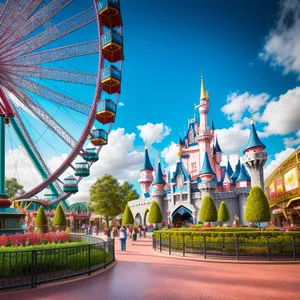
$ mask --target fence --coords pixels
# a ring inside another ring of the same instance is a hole
[[[173,241],[170,234],[167,239],[162,239],[162,234],[159,232],[159,238],[155,238],[153,234],[152,246],[155,251],[166,252],[170,255],[173,253],[178,254],[182,254],[182,256],[186,256],[186,254],[199,255],[203,255],[204,260],[208,256],[229,259],[234,259],[238,260],[243,259],[262,260],[267,260],[269,261],[273,259],[280,260],[296,260],[300,258],[300,242],[296,241],[294,236],[290,236],[290,242],[280,243],[269,243],[269,236],[265,236],[265,243],[244,243],[239,241],[239,236],[236,234],[234,243],[217,242],[208,242],[205,235],[203,235],[203,242],[185,241],[184,235],[182,238],[182,242],[177,241]]]
[[[107,266],[115,261],[115,254],[114,239],[110,239],[106,241],[91,237],[82,235],[76,235],[76,238],[79,238],[86,242],[90,242],[90,244],[79,245],[60,248],[50,248],[38,250],[29,250],[0,252],[0,289],[24,286],[31,286],[31,288],[36,288],[37,284],[63,279],[85,274],[89,275],[93,272],[100,269],[106,269]]]

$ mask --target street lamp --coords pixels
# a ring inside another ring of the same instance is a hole
[[[170,216],[171,212],[168,208],[167,212],[168,216],[168,224],[170,227],[171,223],[171,219]]]
[[[197,217],[196,219],[197,213],[196,209],[194,212],[194,224],[196,224],[196,221]]]

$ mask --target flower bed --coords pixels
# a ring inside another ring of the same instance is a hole
[[[70,236],[68,233],[61,232],[59,233],[55,233],[49,232],[47,233],[34,233],[16,234],[10,235],[8,236],[4,234],[0,236],[0,247],[11,247],[28,246],[37,245],[57,243],[66,243],[71,241]]]

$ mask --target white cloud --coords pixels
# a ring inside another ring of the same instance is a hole
[[[241,151],[245,148],[249,138],[250,133],[249,129],[242,129],[242,126],[243,127],[241,123],[237,123],[232,126],[232,127],[220,129],[215,130],[216,133],[218,137],[219,144],[223,153],[236,154],[240,151]]]
[[[265,180],[283,161],[296,150],[292,148],[288,148],[276,154],[275,155],[275,159],[270,162],[266,167],[264,170],[264,174]]]
[[[276,26],[269,34],[266,38],[266,41],[263,50],[259,55],[259,57],[266,61],[269,60],[272,66],[283,66],[285,74],[291,72],[298,73],[300,79],[300,4],[299,0],[285,0],[281,2],[280,11]]]
[[[252,112],[257,112],[260,108],[266,104],[270,97],[267,93],[262,93],[257,95],[251,94],[248,92],[246,92],[242,94],[238,94],[235,92],[227,96],[227,104],[224,105],[221,109],[222,112],[230,119],[234,121],[237,121],[241,119],[243,115],[246,110],[251,109]]]
[[[239,158],[238,154],[233,154],[229,155],[229,158],[232,169],[235,170],[235,167],[238,161],[238,156]],[[222,155],[222,159],[221,166],[227,166],[228,158],[227,160],[227,155]],[[241,161],[243,162],[242,158]]]
[[[300,119],[299,115],[300,107],[300,87],[297,87],[280,96],[278,100],[273,100],[267,104],[265,109],[261,117],[260,121],[268,124],[264,129],[268,135],[277,134],[284,135],[299,129],[300,127]]]
[[[300,145],[300,130],[298,130],[295,136],[296,137],[288,137],[283,139],[284,143],[286,147],[291,147]]]
[[[175,168],[176,162],[178,158],[178,148],[177,146],[173,141],[170,145],[164,148],[161,154],[165,161],[168,165],[170,170],[173,171],[175,171]]]
[[[119,102],[118,105],[118,106],[123,107],[125,104],[123,102]]]
[[[170,134],[171,130],[168,126],[161,123],[153,124],[149,122],[147,124],[143,125],[138,125],[137,128],[140,132],[140,137],[145,140],[146,140],[148,146],[152,145],[154,143],[160,143],[164,138]]]

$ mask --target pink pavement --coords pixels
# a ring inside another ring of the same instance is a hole
[[[0,295],[1,300],[20,300],[43,300],[55,300],[59,299],[68,300],[134,300],[197,299],[213,299],[248,300],[300,299],[300,264],[285,264],[245,264],[225,263],[205,262],[172,258],[167,256],[160,256],[152,251],[150,238],[138,238],[137,242],[127,241],[127,252],[120,251],[119,241],[116,239],[116,257],[118,261],[115,267],[100,274],[61,284],[53,284],[49,286],[40,286],[35,290],[28,289],[20,291],[10,291]]]

